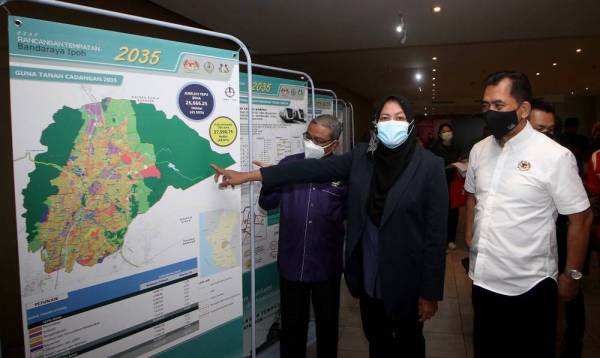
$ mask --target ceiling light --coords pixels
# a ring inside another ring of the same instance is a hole
[[[423,76],[422,75],[420,72],[418,72],[415,74],[415,78],[417,81],[421,81]]]
[[[425,111],[424,116],[428,116],[428,113],[426,112]]]
[[[395,28],[396,32],[400,34],[400,41],[403,45],[406,41],[407,37],[407,28],[405,22],[404,16],[401,12],[398,15],[398,21]]]
[[[540,72],[536,72],[536,76],[540,76],[541,73]]]
[[[572,95],[576,94],[575,93],[573,90],[569,93]]]
[[[433,56],[435,57],[432,57],[432,60],[435,61],[437,60],[437,57]]]
[[[436,13],[440,13],[442,11],[442,7],[438,5],[437,5],[433,7],[433,12]]]
[[[552,65],[552,66],[556,66],[559,64],[557,62],[553,62]]]
[[[586,87],[585,90],[588,91],[589,89],[589,87]]]
[[[431,79],[434,81],[437,79],[434,77]]]
[[[431,85],[434,87],[437,85],[434,83]]]
[[[577,48],[576,51],[577,53],[581,53],[582,51],[582,49],[581,48]]]
[[[436,72],[436,69],[434,68],[431,70],[434,72]]]
[[[422,92],[422,88],[420,86],[419,88],[419,92]]]

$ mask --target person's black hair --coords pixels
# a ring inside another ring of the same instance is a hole
[[[574,117],[569,117],[571,118],[566,118],[564,124],[564,128],[578,128],[579,124],[579,123],[578,119]]]
[[[454,132],[454,128],[450,124],[446,122],[439,125],[438,130],[438,134],[437,132],[438,137],[440,136],[444,127],[447,127]]]
[[[484,82],[485,87],[498,85],[501,80],[508,79],[511,81],[511,86],[510,95],[514,98],[520,103],[526,101],[531,102],[532,96],[532,87],[528,78],[525,74],[520,72],[514,71],[501,71],[489,75]]]
[[[531,103],[532,109],[533,110],[540,110],[546,113],[556,115],[555,110],[555,108],[553,104],[546,102],[540,99],[533,99]]]
[[[400,105],[409,123],[414,120],[414,110],[410,102],[405,97],[397,95],[389,95],[382,100],[377,107],[375,114],[375,121],[377,121],[386,103],[391,102],[395,102]]]

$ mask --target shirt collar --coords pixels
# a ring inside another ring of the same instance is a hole
[[[534,130],[531,126],[528,120],[524,121],[526,123],[524,128],[507,142],[506,141],[505,146],[507,146],[514,147],[519,146],[527,142],[527,141],[531,136],[534,132]]]

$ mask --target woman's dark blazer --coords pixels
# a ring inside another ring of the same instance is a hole
[[[387,196],[379,228],[378,245],[378,276],[386,312],[391,319],[398,319],[415,314],[419,297],[433,301],[443,300],[443,292],[447,233],[448,195],[443,160],[417,145],[409,165],[392,186]],[[350,153],[317,160],[313,159],[262,168],[263,186],[268,189],[292,183],[311,182],[327,182],[343,180],[348,182],[347,215],[347,233],[345,251],[345,278],[352,296],[359,297],[363,294],[363,267],[360,241],[367,226],[367,204],[374,167],[374,160],[367,150],[367,145],[363,143],[356,146]]]

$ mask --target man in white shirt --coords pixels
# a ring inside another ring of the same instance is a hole
[[[470,248],[470,264],[469,275],[473,281],[472,297],[474,312],[474,351],[476,357],[554,357],[555,349],[557,294],[564,300],[572,300],[578,291],[592,217],[586,192],[578,175],[576,161],[570,151],[533,129],[527,120],[531,109],[531,86],[526,76],[518,72],[501,72],[490,75],[485,82],[485,89],[482,101],[485,121],[492,134],[475,145],[471,151],[465,185],[467,196],[466,240]],[[558,213],[569,216],[568,248],[565,273],[558,275],[555,219]]]

